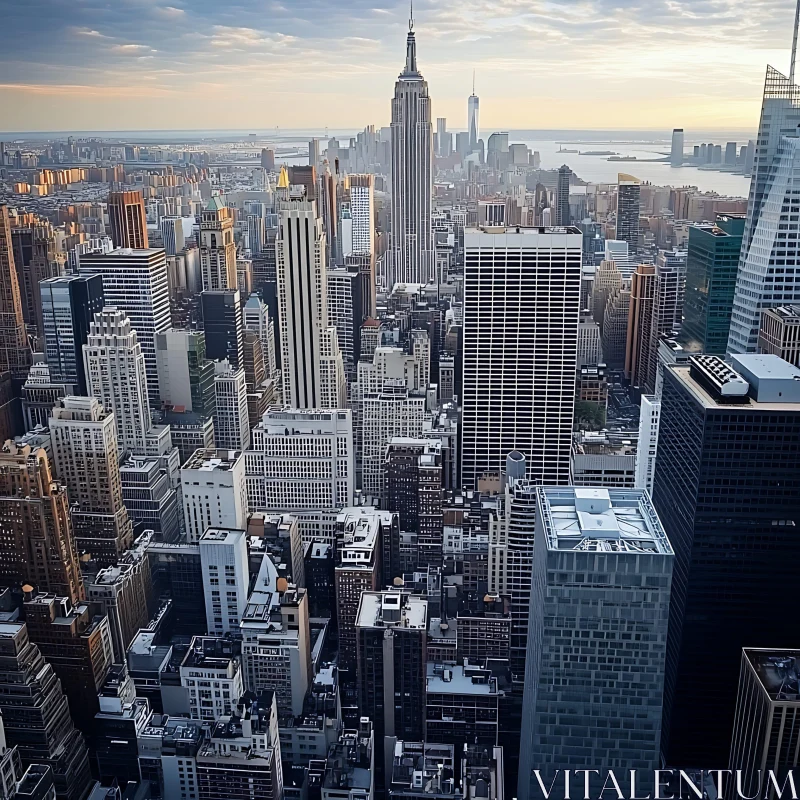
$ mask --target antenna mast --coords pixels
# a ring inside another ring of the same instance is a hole
[[[796,9],[793,33],[793,39],[791,55],[791,60],[789,78],[790,82],[794,84],[795,68],[797,55],[798,33],[798,27],[800,27],[800,0],[798,0]]]

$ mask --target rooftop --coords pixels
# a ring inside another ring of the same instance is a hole
[[[236,545],[242,538],[247,536],[246,530],[230,529],[208,528],[200,539],[200,544],[215,544]]]
[[[610,552],[645,553],[671,555],[673,551],[648,494],[642,490],[564,487],[566,488],[538,488],[540,503],[544,510],[543,522],[549,548],[553,550],[576,550]]]
[[[428,694],[451,694],[481,696],[489,697],[504,694],[499,690],[497,678],[493,676],[490,670],[466,663],[458,665],[442,665],[428,662],[427,666],[426,681],[426,690]]]
[[[749,662],[764,690],[773,701],[790,701],[800,704],[800,650],[786,650],[745,648],[743,652],[745,657]]]
[[[220,471],[228,471],[235,467],[237,463],[243,459],[242,451],[211,449],[199,449],[193,453],[182,467],[182,470],[195,470],[207,472]]]
[[[800,305],[787,305],[769,309],[765,309],[763,313],[779,317],[784,321],[794,324],[800,324]]]
[[[356,626],[364,628],[375,628],[394,627],[412,630],[426,631],[427,627],[427,601],[421,598],[395,591],[367,592],[362,593],[356,620]]]

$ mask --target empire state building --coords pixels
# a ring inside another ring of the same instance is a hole
[[[386,276],[388,288],[395,283],[426,283],[435,280],[435,259],[433,247],[431,216],[432,174],[433,167],[431,102],[427,84],[417,66],[413,16],[409,23],[405,68],[398,78],[392,103],[391,139],[392,147],[392,249]]]

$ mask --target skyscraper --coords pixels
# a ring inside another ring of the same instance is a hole
[[[626,343],[625,366],[625,376],[631,383],[631,387],[642,387],[650,373],[651,363],[658,356],[651,346],[651,329],[653,317],[654,298],[656,279],[654,265],[640,264],[632,276]]]
[[[250,434],[247,395],[246,375],[243,368],[235,369],[226,361],[220,361],[215,364],[215,399],[214,434],[216,447],[220,449],[238,451],[247,449],[250,442]]]
[[[233,229],[234,222],[232,209],[226,207],[219,196],[213,196],[202,213],[200,225],[200,259],[203,290],[231,290],[237,288],[236,257],[236,247]]]
[[[26,624],[18,622],[4,622],[0,628],[0,707],[8,743],[17,746],[23,765],[39,764],[46,765],[52,769],[58,798],[66,800],[82,800],[90,790],[92,782],[85,742],[72,723],[69,706],[60,681],[53,668],[44,658],[40,650],[29,638]]]
[[[90,326],[95,314],[102,310],[105,303],[102,277],[98,275],[70,275],[47,279],[40,283],[44,339],[44,350],[52,382],[68,384],[69,390],[79,395],[85,395],[87,390],[83,358],[83,346],[87,340]]]
[[[570,223],[570,214],[569,201],[571,170],[567,165],[562,165],[558,171],[558,178],[556,194],[556,215],[555,224],[559,226],[568,226]]]
[[[800,301],[800,273],[785,271],[783,265],[796,258],[799,223],[800,200],[796,188],[800,167],[800,137],[797,132],[800,121],[800,89],[788,79],[769,66],[766,75],[757,149],[752,176],[727,348],[728,353],[751,353],[756,351],[761,309]],[[770,277],[775,269],[784,269],[780,274],[781,280]]]
[[[639,222],[641,181],[631,175],[620,173],[618,177],[616,239],[627,243],[629,251],[633,257],[638,251],[640,226]]]
[[[358,265],[361,284],[361,308],[356,310],[362,321],[376,315],[375,232],[374,175],[349,175],[346,179],[346,185],[349,189],[351,219],[352,223],[352,253],[345,257],[345,264],[349,266]]]
[[[144,451],[147,447],[147,435],[151,431],[152,425],[147,399],[147,386],[145,360],[137,335],[124,311],[108,306],[103,311],[95,315],[84,349],[84,359],[88,393],[98,399],[105,409],[112,412],[116,421],[118,442],[121,451],[130,450]]]
[[[407,39],[406,63],[396,82],[392,110],[391,132],[392,136],[392,198],[391,213],[392,247],[389,283],[427,283],[435,277],[435,258],[431,220],[432,172],[433,167],[431,103],[426,82],[417,67],[415,35],[413,29],[414,20],[410,18]]]
[[[239,290],[234,288],[222,290],[209,290],[201,292],[201,302],[203,314],[203,328],[205,333],[206,355],[212,361],[227,359],[233,368],[243,367],[243,317]]]
[[[132,526],[122,499],[117,432],[113,414],[106,411],[94,397],[67,396],[57,405],[49,422],[55,466],[59,479],[66,484],[72,506],[72,519],[78,551],[89,554],[103,566],[115,564],[132,543]]]
[[[773,355],[734,355],[732,368],[715,356],[694,356],[688,364],[671,365],[665,369],[652,499],[676,554],[667,651],[662,748],[667,763],[676,766],[704,763],[727,763],[727,733],[732,729],[742,647],[771,647],[786,635],[786,620],[774,611],[792,600],[795,566],[800,560],[800,540],[795,533],[800,522],[800,470],[795,449],[800,433],[800,371]],[[708,645],[712,641],[715,655],[714,681],[706,681]]]
[[[89,254],[81,256],[79,270],[80,275],[91,275],[98,274],[102,276],[105,304],[126,312],[132,329],[136,332],[145,360],[149,403],[156,408],[160,407],[155,340],[156,333],[165,332],[170,326],[170,312],[169,289],[165,255],[162,249],[132,250],[118,249],[108,253]]]
[[[313,201],[288,202],[281,212],[280,229],[276,243],[281,341],[284,403],[298,409],[344,408],[346,403],[346,383],[343,363],[335,327],[329,324],[328,316],[325,236]]]
[[[472,93],[468,99],[468,123],[469,145],[470,151],[473,152],[478,149],[478,144],[480,137],[479,112],[479,99],[475,92],[475,77],[473,72],[473,86]]]
[[[675,167],[679,167],[682,165],[684,156],[684,129],[674,129],[672,135],[670,161],[671,166]]]
[[[146,221],[146,214],[143,196],[140,191],[123,191],[119,192],[111,192],[108,197],[108,212],[111,229],[111,236],[115,247],[130,249],[145,249],[149,248]]]
[[[13,255],[11,231],[7,206],[0,204],[0,373],[10,370],[14,378],[24,380],[31,362],[31,355],[25,331],[19,283]]]
[[[590,488],[538,488],[530,620],[520,752],[519,798],[540,797],[531,769],[539,769],[546,786],[552,782],[558,769],[610,769],[656,769],[659,765],[666,647],[674,553],[647,493],[639,490]],[[604,779],[586,774],[592,797],[596,797]],[[565,797],[560,785],[553,796]]]
[[[462,483],[473,488],[484,471],[502,471],[508,453],[517,449],[526,456],[530,478],[541,478],[549,485],[568,482],[572,434],[580,295],[582,234],[575,228],[559,231],[522,228],[497,232],[467,229],[463,237],[465,245],[463,343]]]
[[[84,587],[70,518],[66,487],[53,479],[47,454],[43,448],[17,447],[12,444],[0,455],[0,526],[5,533],[0,539],[0,585],[16,587],[27,583],[42,591],[51,592],[75,602],[84,599]]]

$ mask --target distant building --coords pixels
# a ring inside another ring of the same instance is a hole
[[[142,191],[122,191],[120,192],[111,192],[108,197],[108,212],[111,230],[111,234],[115,247],[131,249],[148,249],[147,219]]]
[[[630,254],[635,255],[639,248],[640,214],[640,199],[641,181],[630,175],[620,173],[618,177],[616,230],[616,240],[627,242]]]

